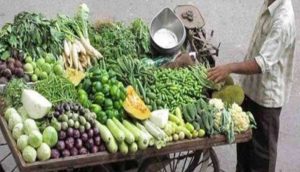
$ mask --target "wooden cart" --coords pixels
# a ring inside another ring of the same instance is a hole
[[[20,171],[28,172],[41,171],[74,170],[78,168],[93,166],[98,166],[97,171],[113,171],[108,164],[127,161],[128,160],[136,160],[141,162],[138,168],[138,171],[192,171],[197,168],[201,169],[198,171],[206,171],[207,168],[212,168],[216,171],[219,171],[219,165],[217,157],[212,147],[227,144],[225,136],[221,135],[218,135],[207,138],[188,139],[171,143],[170,143],[165,147],[159,150],[152,147],[134,154],[123,155],[119,153],[112,154],[105,152],[101,152],[93,154],[82,155],[64,158],[47,160],[48,161],[39,161],[32,163],[25,163],[20,153],[17,149],[16,143],[13,138],[11,132],[9,131],[7,123],[2,115],[0,115],[0,123],[1,129],[13,156]],[[251,139],[252,135],[252,131],[250,130],[244,133],[236,135],[236,143],[245,142]]]

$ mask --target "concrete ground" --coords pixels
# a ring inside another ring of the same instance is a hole
[[[0,0],[0,26],[7,22],[12,21],[15,14],[22,11],[30,11],[41,12],[49,17],[53,17],[58,13],[63,13],[71,16],[80,2],[86,2],[90,8],[92,20],[103,19],[113,19],[128,22],[137,17],[140,17],[150,22],[154,15],[158,13],[162,8],[167,7],[173,8],[180,4],[192,4],[197,6],[200,10],[206,22],[205,28],[208,30],[214,29],[215,33],[214,37],[216,42],[221,41],[221,46],[219,63],[223,63],[235,61],[241,61],[247,49],[256,20],[258,12],[264,0],[253,0],[249,1],[233,0],[212,0],[206,1],[190,0],[186,1],[174,0],[167,0],[163,1],[157,0],[146,0],[142,1],[134,0],[121,1],[117,0],[91,0],[87,1],[77,0],[66,0],[62,1],[54,0],[43,1],[35,0],[26,0],[22,1],[14,0]],[[300,114],[300,71],[298,67],[300,64],[300,37],[298,33],[295,61],[295,72],[293,90],[289,103],[283,109],[281,116],[281,122],[280,135],[278,149],[278,158],[276,171],[281,172],[294,172],[299,171],[300,167],[299,161],[300,157]],[[216,148],[222,168],[227,172],[233,172],[235,168],[236,158],[235,145],[229,145]],[[300,26],[300,0],[292,0],[294,4],[294,8],[296,17],[296,26]],[[15,164],[13,159],[10,155],[3,164],[5,171],[11,171]],[[0,160],[7,155],[9,151],[6,146],[0,146]],[[0,132],[0,144],[5,142]]]

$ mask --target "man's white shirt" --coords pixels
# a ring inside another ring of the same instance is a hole
[[[293,65],[295,45],[296,36],[295,19],[291,0],[277,0],[269,6],[267,2],[265,2],[259,16],[248,51],[244,60],[249,60],[254,58],[261,69],[262,73],[261,74],[249,75],[244,76],[242,80],[242,85],[245,91],[245,94],[251,99],[262,106],[271,108],[282,107],[287,100],[288,99],[291,88],[293,76]]]

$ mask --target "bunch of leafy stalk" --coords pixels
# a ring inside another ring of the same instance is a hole
[[[144,21],[140,19],[136,19],[130,24],[132,25],[127,26],[123,23],[119,22],[99,22],[94,25],[90,30],[90,38],[91,42],[95,47],[97,49],[107,58],[116,59],[125,56],[129,56],[133,58],[142,58],[146,56],[150,52],[149,31]]]
[[[12,48],[24,51],[28,55],[35,59],[42,57],[47,53],[60,54],[62,50],[63,34],[58,29],[55,20],[48,20],[41,14],[26,12],[22,12],[15,16],[13,23],[7,23],[0,31],[0,48],[1,60],[7,60],[10,56],[10,51]]]

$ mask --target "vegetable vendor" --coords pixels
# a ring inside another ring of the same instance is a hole
[[[253,138],[250,142],[237,144],[237,171],[241,172],[250,171],[267,171],[271,172],[275,171],[277,151],[277,145],[279,129],[279,116],[283,105],[287,102],[292,82],[293,63],[295,46],[295,39],[296,35],[295,26],[295,19],[291,0],[265,0],[263,7],[256,25],[250,47],[246,56],[244,62],[226,64],[218,66],[209,70],[208,78],[216,82],[224,81],[230,73],[243,74],[243,78],[242,85],[246,94],[246,98],[243,103],[243,109],[252,112],[257,123],[257,128],[253,132]]]

